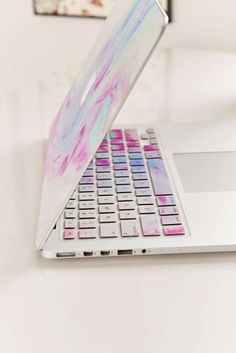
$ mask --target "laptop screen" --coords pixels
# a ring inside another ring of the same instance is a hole
[[[50,231],[63,209],[67,201],[80,179],[102,140],[110,127],[139,75],[142,69],[164,30],[167,19],[156,0],[119,0],[116,4],[103,29],[88,57],[85,66],[81,68],[81,73],[75,80],[58,113],[51,129],[47,154],[38,232],[38,239]]]

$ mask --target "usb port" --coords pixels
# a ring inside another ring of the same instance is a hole
[[[101,251],[100,254],[102,256],[109,256],[110,255],[110,251],[109,250],[107,251]]]
[[[61,253],[57,253],[56,256],[58,258],[66,258],[75,257],[76,255],[76,253],[74,252],[63,252]]]
[[[87,257],[88,256],[93,256],[93,251],[85,251],[84,250],[83,255]]]
[[[129,249],[125,249],[127,250],[118,250],[117,253],[119,255],[132,255],[133,254],[133,250]]]

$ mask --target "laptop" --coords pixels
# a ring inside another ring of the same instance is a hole
[[[52,259],[148,255],[159,254],[228,251],[236,250],[236,218],[234,214],[236,191],[236,140],[233,133],[235,123],[224,121],[214,124],[168,124],[156,126],[139,125],[126,127],[112,125],[115,119],[146,63],[160,39],[168,22],[168,18],[156,0],[127,0],[117,1],[86,61],[81,73],[75,80],[50,130],[36,239],[36,247],[44,257]]]

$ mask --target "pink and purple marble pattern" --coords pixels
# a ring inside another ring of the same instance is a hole
[[[127,94],[131,86],[134,74],[133,70],[137,70],[133,62],[130,61],[130,57],[126,57],[126,50],[130,51],[130,46],[135,46],[135,42],[141,39],[136,37],[137,31],[147,29],[149,21],[153,22],[153,13],[157,8],[155,0],[132,0],[132,5],[126,16],[104,44],[97,56],[87,69],[83,79],[77,79],[67,96],[60,110],[52,127],[51,131],[46,164],[46,174],[54,178],[62,177],[69,167],[79,171],[91,158],[91,155],[94,151],[97,145],[105,127],[115,111],[122,102]],[[139,54],[134,51],[133,58]],[[134,133],[130,130],[130,138]]]

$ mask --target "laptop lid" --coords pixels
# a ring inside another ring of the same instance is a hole
[[[115,5],[92,49],[80,74],[75,80],[60,109],[52,125],[49,138],[42,191],[36,242],[37,249],[41,248],[49,235],[92,158],[114,120],[160,38],[166,26],[168,19],[156,0],[119,0]]]

